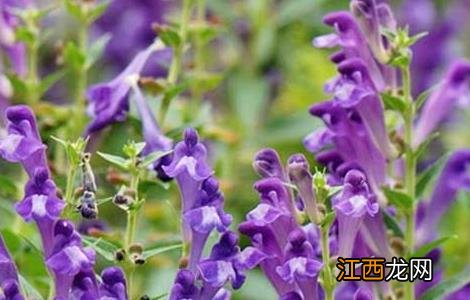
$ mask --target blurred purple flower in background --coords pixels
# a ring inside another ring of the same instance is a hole
[[[96,37],[106,33],[111,33],[112,37],[106,48],[105,59],[118,68],[124,68],[128,62],[142,49],[151,43],[155,37],[155,33],[152,29],[152,23],[163,23],[165,14],[167,16],[172,4],[170,0],[143,0],[139,1],[127,0],[112,1],[104,15],[97,20],[93,27]]]
[[[22,300],[25,298],[20,294],[18,273],[15,264],[8,251],[6,247],[3,239],[0,234],[0,299],[10,300],[8,299],[17,300]]]

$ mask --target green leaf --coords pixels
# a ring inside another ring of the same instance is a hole
[[[99,254],[104,258],[109,261],[115,261],[115,254],[119,249],[120,251],[120,247],[115,244],[112,243],[101,238],[96,238],[88,236],[82,236],[82,240],[83,240],[85,245],[90,247],[92,248]]]
[[[138,156],[142,151],[145,147],[146,143],[145,142],[141,142],[137,143],[133,141],[130,141],[124,145],[123,148],[123,153],[127,155],[129,158],[133,158]]]
[[[143,255],[142,253],[144,259],[147,259],[156,255],[173,250],[182,248],[182,243],[179,242],[178,244],[163,246],[158,246],[150,248],[147,249],[143,251]]]
[[[159,300],[165,298],[168,294],[169,293],[165,293],[163,294],[162,294],[153,298],[150,299],[154,300]]]
[[[156,30],[157,30],[159,38],[163,41],[163,43],[169,47],[176,48],[181,44],[181,38],[176,28],[171,27],[166,25],[159,25],[161,26],[157,26]]]
[[[470,282],[470,268],[466,268],[463,272],[452,277],[444,280],[427,291],[421,298],[421,300],[433,300],[442,299],[446,296],[458,290]]]
[[[171,150],[169,151],[156,151],[149,154],[142,159],[140,166],[144,168],[145,168],[151,165],[152,163],[166,155],[170,154],[173,151]]]
[[[67,12],[79,20],[83,20],[84,19],[84,15],[82,11],[82,9],[79,2],[72,0],[64,0],[64,4]]]
[[[436,248],[447,241],[451,239],[457,239],[458,237],[457,235],[453,235],[451,236],[441,237],[422,246],[418,249],[412,254],[411,253],[410,258],[415,257],[423,257],[432,250]]]
[[[60,71],[55,72],[46,76],[46,77],[42,79],[40,84],[39,87],[39,93],[42,95],[52,86],[65,75],[65,71],[64,70],[60,70]]]
[[[18,27],[15,32],[16,38],[17,40],[25,43],[26,44],[30,45],[34,43],[36,39],[36,35],[30,30],[26,27]]]
[[[26,299],[42,300],[44,299],[38,291],[34,288],[32,284],[27,281],[20,273],[19,275],[19,279],[21,287],[21,289]]]
[[[387,228],[392,231],[395,236],[399,237],[404,238],[404,234],[400,226],[396,220],[396,219],[389,215],[386,211],[382,210],[382,213],[384,218],[384,222]]]
[[[18,189],[15,182],[14,181],[10,176],[0,174],[0,192],[2,195],[15,197],[18,193]]]
[[[101,152],[97,152],[97,154],[105,160],[125,170],[129,168],[130,161],[129,160],[122,157],[110,154],[103,153]]]
[[[328,228],[332,223],[334,220],[335,216],[335,212],[332,211],[332,212],[327,213],[319,225],[322,227]]]
[[[95,41],[89,48],[87,52],[86,68],[88,69],[96,63],[96,62],[101,56],[103,52],[111,38],[111,34],[104,34]]]
[[[190,72],[188,77],[190,84],[191,87],[196,88],[201,91],[202,91],[206,92],[214,89],[219,85],[223,78],[221,74],[208,72]]]
[[[102,15],[106,10],[111,2],[112,1],[106,0],[104,0],[95,5],[91,10],[87,12],[86,19],[87,24],[91,24],[92,23]]]
[[[402,113],[404,113],[406,109],[406,104],[401,97],[399,97],[392,95],[388,93],[383,93],[382,96],[382,100],[386,109],[396,111]]]
[[[437,88],[441,86],[441,83],[439,83],[424,91],[418,96],[415,102],[417,104],[415,104],[417,109],[421,108],[426,101],[429,97],[431,93],[435,91]]]
[[[414,154],[416,160],[417,160],[425,153],[429,146],[431,142],[438,138],[440,134],[438,133],[440,132],[434,132],[429,136],[419,145]]]
[[[71,42],[68,42],[64,48],[64,59],[67,65],[71,68],[75,70],[80,69],[85,63],[86,58],[85,53],[82,53],[75,43]]]
[[[432,180],[441,170],[444,164],[447,160],[450,154],[446,154],[441,157],[435,162],[421,173],[417,179],[416,190],[416,198],[419,199],[423,196],[425,190],[428,185]]]
[[[384,186],[383,191],[385,195],[391,204],[393,204],[400,208],[405,209],[405,211],[409,210],[412,207],[413,203],[413,199],[408,195],[401,191],[395,190],[385,187]]]

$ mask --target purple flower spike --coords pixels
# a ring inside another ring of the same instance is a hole
[[[93,118],[92,122],[87,126],[86,135],[100,130],[113,123],[125,121],[129,108],[128,96],[132,83],[131,77],[140,74],[152,54],[157,51],[164,53],[162,46],[158,40],[144,50],[138,53],[127,67],[114,79],[106,83],[102,83],[91,86],[87,92],[87,97],[89,101],[88,109],[88,114]]]
[[[315,194],[313,190],[313,178],[310,172],[310,168],[309,164],[307,160],[303,154],[293,154],[288,160],[288,165],[287,169],[289,177],[291,182],[297,186],[299,194],[302,199],[303,203],[305,207],[305,210],[311,221],[318,224],[320,222],[318,209],[317,207],[316,198]]]
[[[378,213],[378,203],[374,202],[374,196],[369,192],[365,177],[360,171],[352,170],[346,174],[344,187],[341,195],[335,202],[334,208],[336,212],[336,216],[338,221],[338,238],[339,246],[338,255],[342,257],[350,257],[352,252],[354,241],[366,214],[373,216]]]
[[[99,297],[98,282],[97,284],[96,276],[93,271],[89,270],[85,271],[81,271],[75,276],[72,284],[71,293],[73,299],[98,299]]]
[[[126,300],[128,299],[127,292],[127,287],[126,283],[125,276],[121,268],[115,267],[110,267],[103,270],[101,275],[102,283],[100,287],[100,291],[101,299],[107,299]]]
[[[313,43],[315,47],[324,48],[330,48],[338,46],[342,47],[342,52],[341,56],[345,58],[353,58],[358,57],[363,60],[378,90],[383,90],[386,86],[382,72],[375,60],[375,59],[368,47],[367,41],[353,17],[349,12],[341,11],[331,13],[325,16],[324,23],[335,28],[337,34],[330,34],[316,38]]]
[[[470,190],[470,149],[465,149],[454,152],[449,158],[439,177],[436,182],[434,189],[431,195],[430,200],[426,205],[424,214],[424,218],[419,224],[417,231],[417,245],[421,245],[431,241],[435,236],[439,222],[444,214],[449,208],[452,203],[456,199],[458,191],[462,189]]]
[[[451,66],[439,88],[432,94],[423,107],[421,115],[415,127],[415,135],[414,146],[416,147],[421,144],[438,125],[448,117],[451,112],[454,105],[460,102],[466,106],[470,106],[470,101],[468,97],[470,90],[469,86],[470,80],[470,61],[460,61],[456,62]]]
[[[10,107],[6,110],[7,128],[8,133],[6,137],[2,138],[0,142],[0,156],[4,159],[11,162],[21,163],[30,177],[33,176],[36,167],[41,166],[47,169],[47,163],[45,153],[45,146],[41,141],[36,124],[36,120],[32,111],[28,106],[20,105]]]
[[[3,282],[0,287],[0,293],[4,292],[3,293],[4,297],[6,297],[2,299],[9,300],[24,300],[25,298],[21,295],[19,283],[17,281],[13,280],[10,279]],[[0,299],[2,296],[2,294],[0,294]]]

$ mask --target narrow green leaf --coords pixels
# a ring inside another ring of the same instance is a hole
[[[322,221],[321,220],[320,226],[323,227],[329,227],[334,220],[335,216],[335,215],[334,211],[327,213]]]
[[[383,191],[390,203],[396,205],[396,206],[404,209],[407,210],[412,207],[413,201],[413,199],[403,192],[401,191],[395,190],[385,187],[384,186]]]
[[[71,42],[69,42],[65,45],[64,50],[64,59],[67,65],[71,68],[75,70],[81,68],[85,63],[86,58],[85,53],[82,53],[75,43]]]
[[[11,177],[6,175],[0,174],[0,194],[7,196],[16,196],[18,192],[18,189],[15,183]],[[4,202],[3,199],[2,202]]]
[[[91,11],[89,11],[86,17],[88,25],[92,23],[97,19],[104,13],[111,2],[112,1],[106,0],[104,1],[102,1],[95,5]]]
[[[444,299],[444,296],[448,295],[458,290],[470,282],[470,268],[466,268],[463,272],[452,277],[444,280],[440,283],[428,290],[421,298],[421,300],[431,300]]]
[[[438,133],[440,132],[434,132],[420,144],[414,154],[414,155],[417,161],[424,153],[425,153],[429,146],[431,142],[438,138],[440,134]]]
[[[433,164],[427,168],[424,172],[421,173],[417,179],[416,190],[416,198],[419,199],[423,196],[425,190],[428,185],[435,177],[440,171],[447,160],[449,156],[449,154],[445,154],[440,158]]]
[[[96,153],[105,160],[122,168],[123,169],[127,169],[129,166],[129,160],[119,156],[99,152]]]
[[[447,241],[451,239],[457,239],[458,237],[457,235],[453,235],[451,236],[441,237],[422,246],[413,253],[410,257],[423,257],[432,250],[436,248]]]
[[[181,243],[177,243],[179,244],[165,246],[161,246],[145,249],[142,255],[144,259],[147,259],[156,255],[173,250],[182,248],[182,244]]]
[[[103,52],[111,38],[111,34],[104,34],[95,41],[93,43],[89,48],[87,52],[87,56],[86,67],[88,69],[95,64],[97,60],[101,57]]]
[[[153,298],[150,299],[154,300],[158,300],[163,299],[169,294],[167,293],[165,293],[163,294],[162,294]]]
[[[88,246],[92,248],[99,254],[104,258],[109,261],[115,261],[115,254],[120,248],[120,247],[112,243],[101,238],[96,238],[88,236],[82,236],[85,245]]]
[[[81,20],[84,18],[80,4],[73,0],[64,0],[65,7],[67,12],[71,15],[80,20]]]
[[[39,93],[42,95],[48,90],[59,80],[65,75],[65,71],[63,70],[61,70],[50,74],[41,80],[41,82],[39,86]]]
[[[403,100],[402,98],[386,93],[382,93],[382,100],[386,109],[396,111],[402,113],[406,110],[406,104]]]
[[[21,289],[26,299],[42,300],[44,299],[38,291],[34,288],[32,284],[27,281],[20,273],[19,275],[19,279],[21,287]]]
[[[386,211],[382,210],[382,213],[384,218],[384,222],[387,228],[392,231],[395,236],[403,238],[404,236],[404,234],[400,226],[396,220],[396,219],[389,215]]]
[[[415,102],[417,104],[415,104],[417,109],[421,108],[429,97],[437,88],[441,86],[441,84],[437,84],[422,92],[417,98]]]

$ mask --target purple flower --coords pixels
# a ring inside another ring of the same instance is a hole
[[[172,149],[173,144],[170,138],[163,135],[151,109],[146,101],[146,99],[137,85],[137,81],[132,84],[134,94],[133,98],[136,104],[137,108],[142,124],[142,132],[146,145],[141,154],[143,155],[147,155],[153,152],[160,151],[164,152]],[[168,165],[171,161],[171,155],[166,155],[166,156],[154,162],[153,167],[159,178],[165,181],[167,181],[171,178],[164,172],[162,167]]]
[[[100,291],[101,299],[107,299],[126,300],[128,299],[127,292],[127,287],[124,273],[120,268],[116,267],[111,267],[104,269],[101,275],[102,280],[102,284],[100,286]]]
[[[318,276],[323,264],[315,259],[313,249],[307,239],[303,230],[299,229],[292,232],[291,233],[288,238],[288,243],[285,249],[285,261],[283,265],[276,268],[276,270],[283,280],[292,284],[296,284],[298,288],[302,293],[304,299],[319,299],[318,284]]]
[[[258,250],[250,247],[241,252],[238,246],[238,237],[235,233],[228,231],[221,236],[219,242],[215,244],[208,259],[202,261],[199,265],[199,269],[203,284],[201,291],[201,299],[212,299],[226,283],[230,282],[234,289],[239,289],[245,281],[245,277],[244,272],[255,267],[260,261],[264,260],[266,256]]]
[[[470,81],[470,62],[461,60],[452,64],[443,81],[439,87],[430,97],[425,104],[422,110],[421,115],[415,127],[415,135],[414,146],[416,147],[421,144],[438,125],[451,113],[452,109],[455,105],[460,103],[469,107],[470,103],[468,96],[470,90],[468,86]]]
[[[417,236],[417,245],[422,245],[432,240],[435,236],[439,222],[444,214],[449,208],[452,203],[456,198],[459,190],[464,189],[470,190],[470,149],[463,149],[455,152],[450,156],[437,180],[429,201],[425,206],[423,217],[418,224],[416,236]]]
[[[382,63],[387,63],[390,58],[390,50],[385,38],[381,32],[382,28],[392,31],[396,31],[396,23],[388,3],[374,0],[353,0],[351,3],[351,10],[368,42],[368,44],[376,59]]]
[[[373,216],[378,213],[378,205],[375,201],[374,195],[370,193],[369,189],[367,185],[365,176],[360,171],[352,170],[346,174],[343,190],[339,198],[335,199],[334,209],[335,209],[338,222],[338,238],[339,246],[338,255],[342,257],[350,257],[356,236],[366,215]]]
[[[174,284],[171,291],[169,299],[172,300],[193,299],[194,300],[198,299],[200,291],[198,287],[195,284],[195,275],[190,271],[186,269],[183,269],[178,271]]]
[[[181,202],[182,214],[185,214],[188,210],[193,209],[199,196],[199,192],[202,182],[210,176],[213,172],[207,162],[207,151],[204,145],[200,143],[197,133],[194,129],[190,128],[185,130],[184,135],[184,140],[176,144],[171,163],[167,166],[163,166],[163,169],[167,175],[176,179],[180,192],[182,200]],[[183,240],[189,242],[191,238],[191,230],[188,224],[183,220]]]
[[[91,270],[82,270],[74,277],[70,293],[73,299],[99,299],[99,294],[98,285],[95,273]]]
[[[157,52],[160,57],[168,50],[163,48],[160,41],[158,40],[144,50],[138,53],[131,62],[119,75],[109,82],[97,84],[90,87],[87,92],[87,96],[89,103],[87,111],[92,120],[88,126],[86,132],[88,134],[101,130],[112,123],[125,121],[129,108],[128,96],[132,86],[132,77],[141,73],[145,65],[152,55]]]
[[[0,234],[0,299],[24,300],[24,297],[20,293],[17,270],[15,264],[8,251],[6,247],[3,239]]]
[[[376,146],[369,136],[361,118],[357,112],[346,109],[333,101],[330,101],[317,104],[311,107],[310,112],[313,115],[321,118],[333,135],[332,140],[335,147],[333,151],[327,151],[328,156],[323,158],[334,168],[336,173],[342,170],[336,170],[341,167],[343,171],[356,167],[363,171],[367,175],[367,180],[374,192],[379,192],[379,187],[385,182],[386,168],[386,159],[384,155]],[[304,141],[307,145],[310,141]]]
[[[22,77],[26,75],[27,71],[26,49],[24,44],[19,42],[15,41],[15,32],[20,23],[19,19],[14,12],[15,9],[23,9],[30,4],[25,1],[0,1],[0,48],[6,55],[11,65],[11,69],[19,76]]]
[[[45,152],[45,147],[40,138],[36,124],[36,120],[32,111],[29,107],[21,105],[9,107],[6,111],[6,124],[8,133],[6,137],[2,138],[0,142],[0,156],[4,159],[11,162],[21,163],[30,177],[32,177],[37,166],[40,166],[47,169],[47,162]]]
[[[140,1],[124,0],[111,2],[111,3],[104,14],[93,25],[92,29],[96,36],[109,33],[113,36],[107,45],[104,57],[110,64],[119,68],[124,68],[127,62],[140,50],[153,41],[155,34],[151,27],[152,23],[156,22],[160,23],[164,21],[164,14],[169,11],[170,6],[170,1],[160,0],[144,0]]]
[[[367,67],[368,71],[372,78],[377,89],[381,91],[386,87],[384,76],[380,67],[375,60],[375,59],[368,46],[367,41],[359,26],[353,17],[349,12],[342,11],[331,13],[325,16],[324,23],[335,28],[336,32],[335,34],[329,34],[315,38],[313,42],[314,46],[320,48],[330,48],[340,46],[342,50],[331,58],[336,63],[338,63],[345,59],[359,57]]]
[[[319,216],[319,212],[317,207],[316,198],[315,194],[313,190],[313,178],[310,172],[310,168],[309,164],[307,160],[303,154],[293,154],[288,160],[288,164],[287,169],[289,177],[291,182],[297,186],[299,194],[302,200],[305,207],[305,210],[311,221],[317,224],[320,222]]]
[[[286,175],[278,154],[274,149],[269,148],[265,148],[256,153],[254,158],[253,165],[254,170],[262,177],[265,178],[272,177],[276,177],[284,181],[288,181]]]

